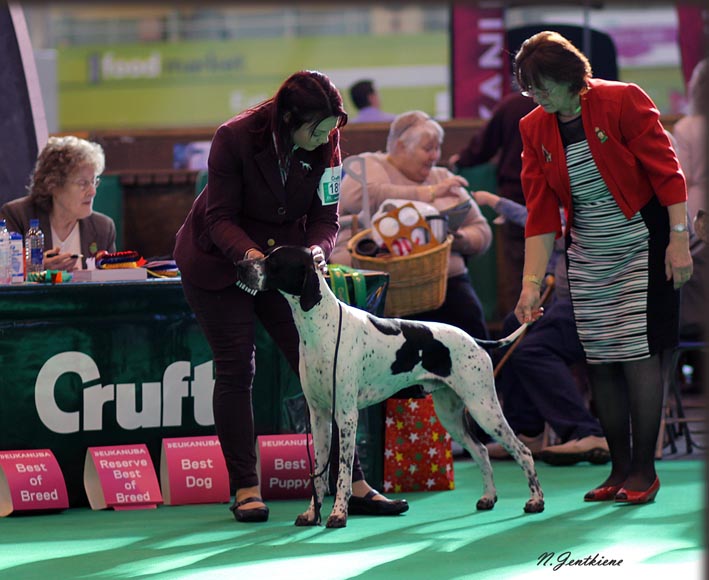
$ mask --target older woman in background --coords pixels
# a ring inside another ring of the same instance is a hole
[[[450,172],[447,168],[438,166],[444,135],[441,125],[422,111],[411,111],[398,115],[391,123],[385,152],[362,153],[371,214],[386,200],[394,198],[428,203],[439,209],[446,209],[470,198],[466,190],[467,180]],[[443,305],[435,310],[414,315],[407,318],[448,323],[460,328],[477,338],[488,338],[488,332],[481,303],[470,281],[466,263],[466,257],[482,254],[490,247],[492,239],[491,229],[476,203],[471,199],[471,207],[461,226],[454,232],[449,264],[446,296]],[[343,181],[340,203],[340,213],[355,215],[362,211],[362,183],[347,176]],[[331,262],[348,264],[352,261],[345,247],[351,234],[344,227],[338,236],[336,248],[331,257]]]
[[[102,250],[115,252],[116,229],[112,218],[92,210],[100,175],[105,167],[104,152],[100,145],[72,136],[60,137],[51,137],[40,153],[31,178],[28,195],[8,202],[0,209],[0,217],[6,218],[8,231],[15,231],[24,235],[29,228],[30,219],[37,218],[45,237],[43,268],[70,271],[81,268],[80,256],[92,257]]]

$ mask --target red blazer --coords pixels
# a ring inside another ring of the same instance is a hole
[[[589,89],[581,98],[581,113],[583,125],[591,153],[601,175],[622,212],[629,220],[655,195],[663,207],[687,201],[686,182],[671,143],[660,122],[659,112],[647,94],[636,85],[590,78]],[[523,149],[522,181],[528,212],[525,235],[528,237],[553,232],[561,236],[560,204],[566,211],[568,224],[572,223],[573,217],[569,178],[564,150],[555,114],[546,113],[542,107],[537,107],[520,121]]]
[[[196,286],[206,289],[220,289],[237,282],[235,265],[249,248],[257,248],[264,252],[281,245],[321,246],[327,258],[333,249],[339,226],[337,204],[323,205],[317,193],[321,177],[326,167],[340,166],[339,131],[333,132],[329,142],[310,152],[298,149],[294,152],[286,184],[282,184],[279,167],[270,130],[260,131],[268,121],[270,106],[265,111],[241,113],[219,127],[212,141],[208,163],[208,184],[196,199],[184,223],[178,232],[173,256],[184,278]]]

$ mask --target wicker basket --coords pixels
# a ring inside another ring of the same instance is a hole
[[[445,242],[431,249],[419,253],[403,256],[369,257],[357,253],[355,249],[360,240],[371,236],[371,229],[366,229],[353,236],[346,246],[351,255],[353,267],[386,272],[390,275],[384,314],[389,317],[400,317],[436,309],[444,303],[447,287],[447,276],[451,246],[453,237],[449,235]]]

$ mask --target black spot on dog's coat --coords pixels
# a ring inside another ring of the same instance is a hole
[[[391,368],[393,374],[411,371],[420,361],[423,368],[439,376],[449,376],[452,368],[452,363],[449,349],[442,343],[434,338],[430,329],[424,325],[412,322],[401,322],[401,329],[406,341],[396,353],[396,359]]]

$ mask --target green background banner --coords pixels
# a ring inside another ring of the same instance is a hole
[[[316,69],[328,74],[342,92],[349,112],[355,113],[347,91],[350,84],[363,77],[387,80],[378,81],[383,103],[393,111],[420,109],[433,114],[448,103],[449,57],[448,36],[444,33],[423,33],[391,37],[357,36],[248,39],[244,40],[64,47],[58,50],[59,119],[62,130],[111,128],[191,126],[216,125],[253,104],[270,97],[289,74],[301,69]]]

